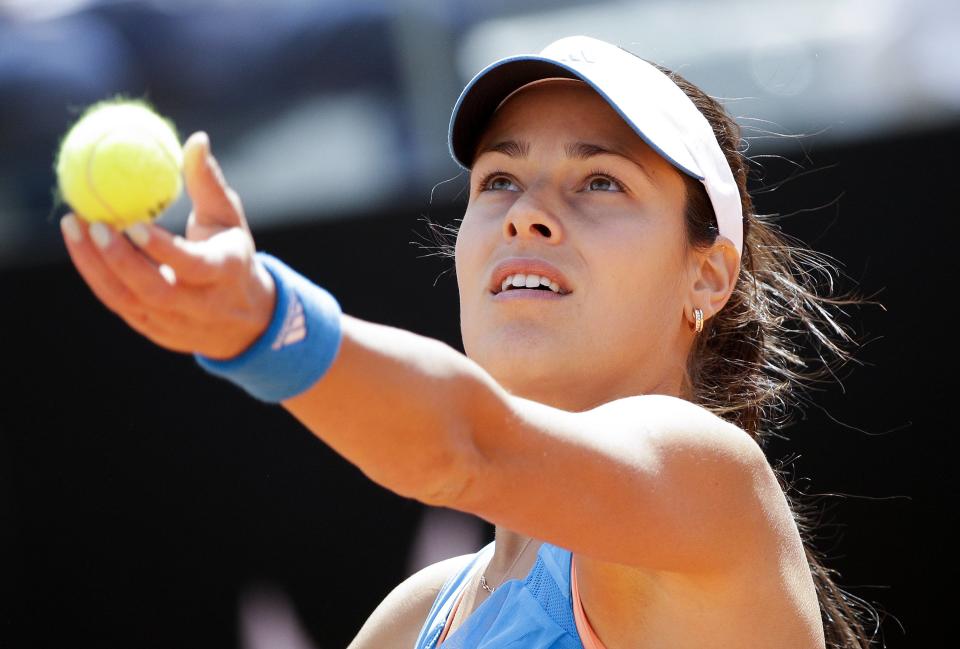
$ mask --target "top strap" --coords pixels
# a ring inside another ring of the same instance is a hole
[[[437,596],[432,606],[415,644],[415,649],[436,649],[437,642],[460,594],[467,584],[475,571],[482,565],[484,560],[488,560],[494,549],[494,542],[491,542],[471,557],[467,557],[462,566],[447,579]]]

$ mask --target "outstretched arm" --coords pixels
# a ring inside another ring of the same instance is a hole
[[[431,504],[458,509],[602,560],[657,569],[708,570],[742,557],[773,523],[766,519],[764,505],[780,488],[760,449],[743,431],[688,402],[667,396],[629,397],[577,414],[509,395],[477,364],[441,342],[393,328],[344,317],[342,350],[326,376],[306,392],[284,402],[284,406],[317,435],[376,482],[396,492]]]
[[[743,558],[783,515],[769,510],[783,496],[761,450],[740,430],[688,402],[669,397],[649,396],[622,399],[586,412],[572,413],[510,395],[473,361],[440,342],[397,329],[342,316],[342,347],[326,375],[307,390],[282,404],[319,437],[381,485],[424,502],[472,512],[488,520],[602,560],[663,570],[710,569]],[[140,333],[170,349],[226,359],[241,352],[265,329],[274,308],[273,280],[257,260],[239,201],[223,180],[202,136],[193,136],[185,147],[185,175],[194,206],[185,240],[154,226],[128,233],[138,246],[114,232],[105,233],[68,217],[63,226],[71,258],[96,295]]]

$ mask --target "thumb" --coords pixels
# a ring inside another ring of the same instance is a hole
[[[229,228],[239,226],[249,231],[239,198],[234,190],[229,187],[218,163],[211,153],[209,137],[204,131],[192,133],[184,145],[184,173],[186,189],[194,205],[192,221],[204,230],[209,229]]]

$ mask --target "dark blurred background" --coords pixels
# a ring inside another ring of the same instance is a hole
[[[206,129],[231,183],[243,197],[258,244],[331,290],[352,315],[405,328],[460,346],[453,263],[429,254],[426,218],[451,225],[463,211],[465,179],[446,155],[448,112],[469,77],[498,56],[534,50],[561,36],[579,32],[607,39],[680,72],[726,103],[744,127],[758,170],[753,182],[761,212],[782,214],[784,230],[841,261],[850,287],[884,304],[850,311],[861,341],[859,362],[816,391],[794,425],[767,448],[772,463],[787,462],[798,486],[824,513],[818,541],[843,586],[881,609],[883,641],[891,648],[948,646],[956,576],[954,426],[948,423],[955,323],[952,316],[957,153],[960,148],[960,4],[943,0],[811,0],[801,3],[737,0],[567,2],[486,0],[168,1],[0,0],[0,340],[4,342],[0,428],[0,647],[242,647],[246,649],[326,649],[345,646],[377,603],[401,579],[428,562],[474,550],[491,537],[492,528],[465,516],[404,500],[372,484],[277,407],[267,407],[203,373],[190,358],[165,352],[139,338],[96,302],[67,261],[59,234],[51,165],[59,139],[84,105],[118,93],[150,99],[182,132]],[[190,206],[182,199],[161,220],[172,230],[181,230]]]

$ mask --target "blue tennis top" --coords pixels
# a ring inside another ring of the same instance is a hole
[[[524,580],[514,579],[502,584],[452,633],[443,640],[442,649],[585,649],[577,630],[570,578],[572,552],[543,542],[539,549],[534,565]],[[478,566],[492,555],[494,546],[492,541],[468,561],[442,587],[419,634],[415,649],[434,649],[457,599]]]

